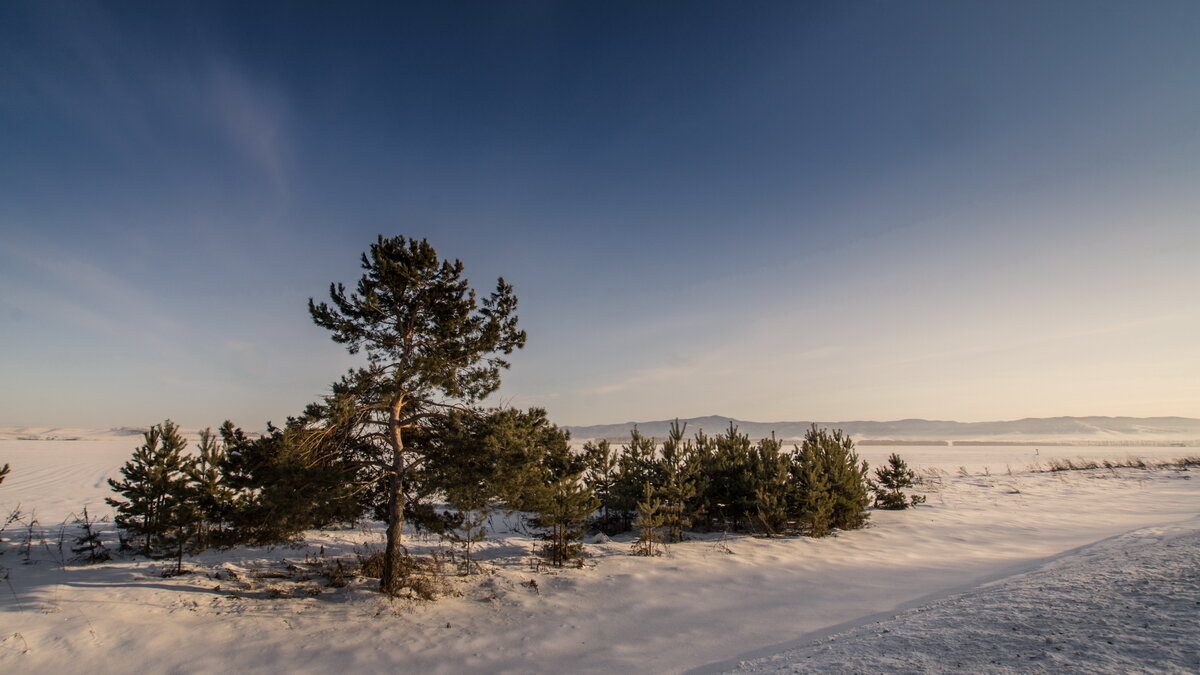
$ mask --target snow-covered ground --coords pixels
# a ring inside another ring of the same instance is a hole
[[[901,673],[952,672],[1099,672],[1110,673],[1159,672],[1200,673],[1200,520],[1137,530],[1061,556],[1036,570],[881,621],[843,632],[805,646],[741,663],[732,673],[751,674],[814,672],[878,672]]]
[[[1144,646],[1166,634],[1173,608],[1142,602],[1161,587],[1195,582],[1200,483],[1192,471],[1124,469],[1028,474],[1027,466],[1054,458],[1045,448],[860,448],[874,465],[895,449],[925,473],[928,505],[905,512],[873,512],[870,528],[819,540],[700,535],[653,559],[631,557],[627,540],[591,543],[583,569],[535,570],[530,564],[533,541],[516,523],[496,518],[498,533],[480,547],[485,573],[448,580],[458,594],[430,604],[384,600],[361,578],[344,588],[326,587],[319,568],[382,540],[378,527],[308,533],[305,547],[209,552],[186,561],[193,574],[163,579],[161,562],[129,558],[93,566],[72,565],[57,549],[59,523],[86,504],[93,513],[105,513],[106,480],[129,457],[137,438],[107,441],[0,441],[0,463],[11,462],[14,471],[0,488],[0,510],[20,506],[39,520],[27,565],[20,547],[25,532],[9,527],[0,560],[10,578],[0,589],[0,672],[95,671],[238,672],[711,672],[782,652],[786,661],[754,662],[749,667],[827,670],[956,669],[955,662],[932,660],[961,640],[978,645],[961,669],[1061,669],[1064,665],[1084,670],[1193,668],[1185,649],[1176,661],[1155,660],[1153,650],[1104,651],[1100,662],[1073,655],[1090,633],[1070,629],[1069,600],[1129,608],[1142,633],[1113,620],[1090,634],[1102,642],[1117,632]],[[888,654],[875,648],[874,633],[887,629],[899,639],[930,644],[928,660],[870,661]],[[1061,456],[1117,459],[1188,454],[1181,448],[1053,448]],[[1139,586],[1116,585],[1111,601],[1086,582],[1089,575],[1108,580],[1147,580]],[[411,538],[413,552],[449,548],[435,539]],[[987,645],[1019,650],[995,665]],[[820,656],[806,644],[839,633]],[[1044,602],[1035,595],[1039,589],[1061,594]],[[1025,633],[1010,630],[1014,620],[1030,627]],[[1200,639],[1192,623],[1179,630]],[[1138,543],[1157,536],[1158,548]]]

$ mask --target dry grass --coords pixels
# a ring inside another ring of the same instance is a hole
[[[1189,456],[1168,460],[1157,461],[1144,459],[1140,457],[1131,456],[1121,460],[1103,460],[1099,461],[1083,458],[1065,458],[1049,460],[1044,468],[1040,463],[1029,466],[1030,471],[1036,473],[1089,470],[1102,468],[1106,469],[1131,468],[1146,470],[1151,469],[1181,469],[1193,466],[1200,466],[1200,456]]]

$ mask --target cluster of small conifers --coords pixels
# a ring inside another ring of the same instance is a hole
[[[689,439],[677,423],[662,444],[633,430],[628,443],[588,442],[581,453],[572,451],[566,433],[547,421],[543,410],[500,409],[450,415],[408,442],[421,446],[424,464],[411,482],[404,515],[414,527],[436,533],[460,546],[469,562],[473,545],[485,538],[489,516],[497,510],[520,511],[546,542],[540,551],[552,565],[561,565],[581,555],[581,539],[589,529],[614,534],[636,529],[633,553],[654,556],[665,542],[681,541],[688,529],[824,536],[834,529],[853,529],[864,525],[873,490],[877,508],[903,508],[920,500],[901,491],[912,484],[913,473],[897,455],[869,480],[867,463],[859,461],[851,440],[840,432],[812,427],[801,444],[788,451],[774,438],[753,441],[733,426],[715,437],[699,432]],[[386,497],[357,473],[353,454],[323,454],[311,440],[319,434],[292,419],[284,429],[271,426],[266,434],[253,439],[227,421],[216,434],[202,431],[196,454],[185,454],[187,442],[170,420],[147,430],[143,442],[110,485],[121,496],[107,501],[116,508],[123,548],[158,557],[174,556],[178,570],[184,554],[208,548],[290,541],[305,530],[387,513]]]
[[[634,527],[639,531],[635,549],[642,554],[654,554],[658,541],[681,541],[687,529],[754,532],[766,535],[804,534],[820,538],[835,529],[850,530],[864,525],[873,490],[876,507],[904,508],[922,499],[907,497],[901,489],[912,485],[913,472],[894,454],[888,466],[877,470],[874,482],[869,478],[867,462],[860,462],[849,437],[840,432],[811,427],[801,444],[785,451],[783,442],[773,437],[753,441],[731,424],[724,433],[712,437],[700,431],[691,438],[685,437],[685,429],[675,422],[661,445],[633,429],[629,442],[615,449],[608,441],[590,442],[583,447],[588,469],[583,478],[602,506],[593,524],[610,535]]]

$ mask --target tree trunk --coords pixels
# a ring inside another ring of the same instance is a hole
[[[400,414],[404,404],[403,397],[398,397],[391,406],[390,417],[390,437],[393,453],[388,489],[388,520],[386,532],[386,545],[380,584],[380,589],[384,594],[395,597],[400,591],[400,561],[404,554],[402,539],[404,520],[405,497],[403,489],[404,464],[403,457],[403,444],[400,427]]]

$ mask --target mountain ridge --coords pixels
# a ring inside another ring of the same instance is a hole
[[[814,422],[819,427],[840,429],[857,440],[937,441],[998,440],[1040,440],[1055,441],[1122,440],[1141,441],[1152,440],[1179,441],[1200,439],[1200,419],[1175,416],[1147,417],[1105,416],[1061,416],[1057,417],[973,422],[911,418],[890,421],[854,420],[831,422]],[[753,438],[775,435],[785,439],[801,438],[814,421],[757,422],[716,415],[677,420],[686,425],[689,436],[700,429],[710,435],[724,432],[731,423]],[[575,439],[627,437],[635,424],[644,435],[662,438],[666,434],[673,419],[611,424],[565,426]]]

